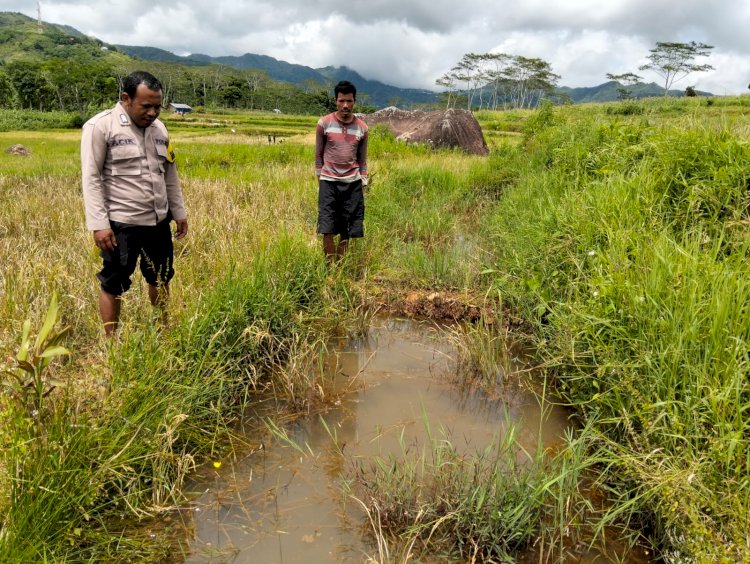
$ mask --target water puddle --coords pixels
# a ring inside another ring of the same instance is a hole
[[[540,436],[545,447],[560,446],[568,420],[566,411],[547,405],[543,410],[535,396],[515,386],[502,401],[488,400],[484,394],[458,389],[447,376],[455,371],[456,353],[443,330],[413,321],[377,319],[366,338],[340,341],[321,364],[341,393],[336,404],[325,412],[296,421],[287,431],[293,445],[262,427],[248,435],[248,441],[256,447],[241,460],[223,463],[219,469],[209,468],[206,477],[194,485],[194,533],[187,562],[197,564],[212,562],[254,563],[315,562],[363,562],[376,552],[364,539],[361,531],[362,511],[352,502],[344,503],[339,480],[347,459],[385,457],[428,444],[430,434],[434,437],[446,436],[458,448],[472,454],[492,443],[509,423],[515,425],[519,445],[533,452]]]

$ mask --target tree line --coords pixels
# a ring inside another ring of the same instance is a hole
[[[549,62],[536,58],[500,53],[468,53],[449,71],[436,80],[436,85],[445,88],[443,96],[447,108],[463,105],[468,109],[489,109],[528,108],[535,107],[543,98],[553,96],[560,76],[554,73]]]
[[[308,81],[300,86],[272,79],[264,71],[239,69],[225,65],[187,66],[169,62],[139,61],[131,59],[101,45],[80,45],[78,50],[60,50],[58,44],[83,41],[61,36],[51,47],[38,39],[30,46],[40,54],[0,63],[0,108],[75,111],[83,117],[112,104],[120,92],[123,78],[133,70],[148,70],[163,82],[165,103],[180,102],[199,108],[233,108],[255,110],[279,109],[285,113],[315,115],[336,109],[331,95],[332,85]],[[442,101],[446,108],[488,109],[533,108],[546,98],[561,99],[556,90],[560,76],[552,71],[551,64],[543,59],[502,53],[469,53],[434,83],[443,88]],[[638,69],[652,71],[662,78],[666,96],[673,83],[692,73],[713,69],[710,65],[695,63],[695,57],[707,57],[713,47],[702,43],[676,43],[658,42],[648,57],[649,62]],[[619,93],[622,100],[632,96],[632,88],[643,78],[632,71],[618,74],[608,73],[606,77],[620,83]],[[365,112],[374,110],[364,96],[357,109]]]
[[[536,107],[544,98],[561,99],[560,95],[555,92],[560,76],[553,72],[550,63],[539,58],[499,53],[468,53],[452,68],[434,82],[445,90],[442,94],[446,108],[461,106],[471,109],[490,109],[529,108]],[[713,46],[693,41],[688,43],[674,42],[657,42],[647,57],[649,62],[638,67],[640,71],[650,71],[661,78],[666,97],[675,83],[695,72],[703,72],[714,69],[710,64],[697,62],[696,58],[707,58]],[[618,73],[607,73],[606,77],[619,83],[618,94],[621,99],[632,98],[632,88],[644,78],[633,72]],[[689,86],[686,90],[686,95],[695,95],[695,86]]]
[[[146,70],[158,77],[164,86],[164,105],[174,102],[184,103],[194,107],[263,110],[279,109],[285,113],[304,114],[318,114],[336,109],[331,93],[332,85],[308,83],[300,87],[272,79],[263,71],[238,69],[224,65],[210,65],[203,67],[190,67],[169,63],[145,61],[129,61],[125,63],[111,63],[103,59],[79,54],[73,57],[58,57],[41,60],[29,58],[13,60],[0,65],[0,108],[19,109],[77,111],[83,116],[110,106],[118,97],[124,77],[134,70]]]

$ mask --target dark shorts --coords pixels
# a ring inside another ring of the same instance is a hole
[[[148,284],[155,286],[167,285],[174,275],[173,262],[173,245],[169,217],[155,226],[139,226],[110,221],[111,227],[117,239],[117,246],[112,252],[100,251],[103,262],[103,267],[97,276],[104,291],[112,295],[119,296],[130,288],[132,275],[140,257],[140,270]]]
[[[319,180],[318,209],[318,216],[317,233],[322,234],[338,234],[343,239],[364,237],[363,225],[365,207],[361,180],[348,183],[323,180]]]

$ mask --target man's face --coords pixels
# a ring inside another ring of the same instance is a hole
[[[353,113],[353,108],[355,104],[355,99],[354,94],[350,94],[338,93],[336,99],[337,114],[346,121],[352,117]]]
[[[127,93],[122,93],[121,102],[123,107],[133,123],[137,126],[143,128],[149,127],[159,115],[161,110],[162,96],[161,90],[151,90],[144,84],[139,84],[136,90],[135,96],[131,98]]]

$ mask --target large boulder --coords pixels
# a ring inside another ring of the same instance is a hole
[[[420,110],[406,111],[393,107],[389,107],[370,114],[361,116],[369,126],[384,124],[393,132],[397,139],[414,143],[425,143],[437,148],[449,148],[458,147],[471,154],[487,155],[489,151],[478,122],[472,113],[467,110],[450,109],[443,111],[433,111],[429,112]]]

